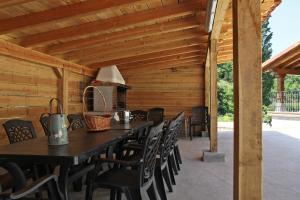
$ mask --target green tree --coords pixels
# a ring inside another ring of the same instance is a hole
[[[232,63],[226,63],[222,64],[219,64],[218,67],[218,92],[217,90],[218,96],[218,114],[221,115],[232,115],[233,113],[233,68]]]
[[[269,59],[272,55],[272,45],[271,41],[273,34],[269,26],[269,17],[262,25],[262,61],[264,62]],[[274,84],[274,80],[275,78],[273,73],[271,72],[263,72],[262,75],[262,87],[263,105],[268,106],[271,104],[271,92]]]

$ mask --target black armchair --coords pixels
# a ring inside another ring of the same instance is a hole
[[[1,192],[0,195],[0,199],[3,200],[24,199],[23,198],[36,193],[43,189],[47,188],[50,193],[49,194],[50,199],[61,200],[65,199],[64,198],[60,191],[57,181],[57,177],[54,175],[48,175],[38,179],[33,182],[29,184],[27,184],[25,176],[20,167],[15,163],[11,162],[6,162],[8,163],[1,163],[0,166],[7,170],[13,180],[13,183],[12,192]],[[30,198],[25,198],[28,199]],[[34,199],[36,198],[31,198]]]
[[[195,131],[195,128],[196,126],[205,127],[205,128],[208,132],[209,136],[210,134],[210,117],[208,113],[208,107],[202,106],[198,106],[200,107],[193,107],[192,110],[192,114],[189,119],[189,130],[190,140],[192,140],[193,135]]]
[[[89,174],[87,189],[86,194],[86,199],[91,199],[93,191],[96,187],[99,187],[111,189],[111,199],[114,199],[113,195],[117,192],[120,193],[125,193],[126,198],[129,200],[139,200],[147,198],[147,194],[154,199],[158,199],[158,194],[156,188],[156,183],[154,180],[154,174],[156,162],[156,157],[159,149],[163,128],[163,123],[155,127],[152,127],[147,135],[145,146],[142,152],[142,156],[138,159],[134,161],[112,160],[101,160],[96,163],[97,167],[93,172]],[[118,165],[122,165],[119,167],[115,167],[97,176],[98,173],[97,168],[104,162],[111,162]],[[133,167],[138,170],[127,169],[128,167]]]
[[[153,121],[153,125],[155,126],[163,122],[164,120],[164,108],[151,108],[148,113],[148,119],[149,121]]]

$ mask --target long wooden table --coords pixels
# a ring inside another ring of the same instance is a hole
[[[98,155],[106,149],[109,146],[117,143],[123,140],[129,136],[135,131],[141,128],[152,125],[152,122],[144,122],[140,121],[129,124],[117,124],[119,123],[112,124],[111,129],[103,132],[95,132],[91,133],[84,129],[80,129],[70,132],[68,137],[69,139],[69,144],[58,146],[49,146],[48,143],[47,137],[41,137],[18,143],[0,146],[0,160],[4,161],[9,160],[23,161],[28,160],[34,160],[35,164],[56,164],[60,166],[59,181],[60,188],[64,194],[66,199],[68,199],[67,184],[68,186],[68,177],[71,166],[78,165],[92,157]]]

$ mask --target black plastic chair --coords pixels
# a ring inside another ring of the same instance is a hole
[[[139,110],[132,110],[134,111],[130,111],[130,117],[131,121],[139,121],[137,120],[143,121],[147,121],[148,112],[147,111]]]
[[[4,127],[10,143],[12,144],[13,143],[21,142],[27,140],[32,139],[37,137],[36,134],[35,130],[31,121],[27,121],[16,119],[6,121],[3,125]]]
[[[151,108],[148,113],[148,119],[149,121],[153,121],[154,126],[159,124],[163,122],[164,120],[164,109],[162,108]]]
[[[12,179],[13,186],[12,187],[12,191],[8,190],[8,192],[5,191],[0,193],[0,199],[6,200],[15,199],[24,199],[26,196],[26,199],[37,199],[35,198],[29,198],[31,195],[41,191],[42,190],[47,188],[49,196],[49,199],[62,200],[64,199],[62,194],[60,191],[57,181],[57,177],[54,175],[48,175],[38,179],[33,182],[29,184],[27,184],[25,176],[23,172],[19,166],[15,163],[11,162],[6,162],[8,163],[1,163],[0,166],[1,167],[7,170],[10,175]]]
[[[178,138],[180,134],[185,122],[183,121],[185,121],[184,112],[180,112],[182,113],[179,113],[175,119],[176,121],[176,125],[177,125],[175,130],[174,143],[174,153],[176,161],[178,168],[179,169],[180,169],[179,164],[182,164],[182,160],[178,144]]]
[[[98,174],[98,170],[93,171],[93,173],[89,175],[87,180],[89,180],[86,193],[87,195],[87,199],[92,199],[93,188],[99,187],[111,189],[111,199],[114,198],[113,194],[116,192],[120,192],[125,193],[126,198],[129,200],[141,200],[145,198],[147,193],[150,199],[158,199],[158,196],[156,188],[156,184],[154,179],[154,175],[156,162],[156,157],[159,149],[163,128],[163,122],[157,126],[151,128],[148,134],[141,159],[128,161],[120,160],[113,160],[103,159],[97,162],[97,166],[99,166],[104,162],[114,163],[115,167],[97,176],[94,181],[94,177]],[[137,169],[138,170],[132,170],[132,168]],[[100,167],[96,167],[97,170]]]
[[[67,117],[70,124],[70,128],[73,130],[79,129],[86,128],[86,125],[82,116],[78,114],[69,114]]]
[[[190,140],[192,140],[193,134],[195,132],[195,128],[196,126],[205,127],[209,134],[210,136],[210,117],[208,113],[208,107],[202,106],[198,106],[200,107],[193,107],[192,110],[192,114],[189,119],[189,130]]]
[[[174,183],[175,185],[175,179],[173,171],[169,161],[170,160],[169,156],[174,156],[172,152],[173,148],[172,146],[173,144],[173,139],[177,125],[175,120],[173,120],[169,123],[165,123],[164,129],[162,137],[161,142],[159,153],[159,158],[157,158],[155,173],[155,178],[158,188],[159,195],[161,200],[167,200],[164,183],[164,180],[168,188],[169,192],[173,192],[172,184]]]

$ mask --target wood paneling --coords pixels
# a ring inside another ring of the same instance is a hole
[[[190,115],[192,106],[204,105],[204,68],[199,64],[195,65],[166,68],[167,64],[154,69],[150,68],[140,73],[134,73],[135,69],[123,71],[121,71],[128,85],[132,86],[132,89],[128,91],[128,105],[129,109],[142,109],[147,110],[153,107],[161,107],[165,108],[165,114],[167,118],[172,118],[181,111],[185,111],[186,115]]]
[[[49,99],[59,96],[57,95],[61,92],[59,87],[60,85],[57,76],[52,67],[45,65],[22,59],[14,58],[10,56],[0,55],[0,118],[0,144],[4,144],[8,142],[4,129],[2,125],[4,121],[14,118],[19,118],[33,121],[34,126],[36,129],[39,136],[44,134],[39,122],[40,115],[45,112],[49,112]],[[81,94],[80,90],[90,79],[86,76],[71,72],[69,75],[70,79],[69,94],[69,113],[76,113],[81,111],[80,94]]]

